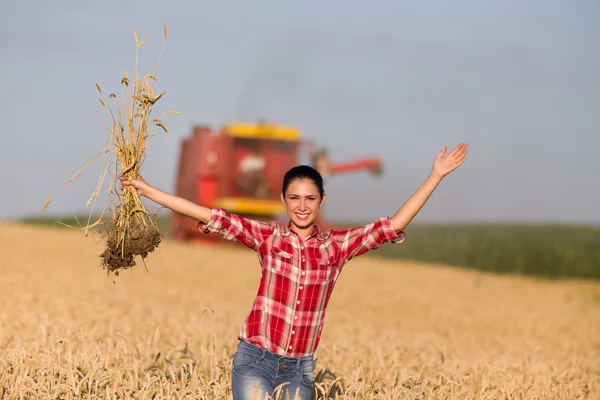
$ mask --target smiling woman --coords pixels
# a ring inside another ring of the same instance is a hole
[[[306,238],[311,232],[319,213],[320,209],[324,203],[326,195],[323,186],[323,179],[319,172],[312,168],[304,166],[299,166],[291,169],[284,175],[281,197],[286,209],[287,214],[300,236]]]
[[[355,257],[376,249],[385,243],[402,243],[405,238],[404,229],[424,205],[442,179],[466,160],[467,144],[461,144],[446,156],[446,146],[435,157],[432,169],[426,180],[392,217],[382,217],[367,225],[341,230],[335,229],[321,230],[316,222],[326,196],[323,186],[323,178],[315,168],[304,165],[296,166],[287,171],[283,179],[281,198],[289,218],[286,223],[257,221],[240,216],[220,208],[208,208],[166,193],[149,185],[141,178],[121,181],[121,186],[133,186],[137,193],[177,212],[199,220],[198,229],[206,233],[217,233],[226,239],[240,243],[257,252],[262,269],[262,275],[256,297],[238,335],[240,342],[232,364],[232,388],[234,400],[248,399],[257,394],[263,399],[265,395],[273,396],[282,388],[285,398],[310,399],[313,393],[314,379],[314,355],[320,340],[328,303],[336,282],[346,263]]]

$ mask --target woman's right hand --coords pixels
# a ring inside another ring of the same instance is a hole
[[[128,180],[124,180],[122,174],[120,174],[119,177],[120,182],[120,186],[121,192],[125,186],[132,186],[135,190],[138,195],[147,197],[151,187],[142,177],[138,175],[137,178],[132,179]]]
[[[135,178],[127,180],[123,179],[123,175],[121,173],[119,176],[121,191],[126,186],[132,186],[138,195],[143,196],[175,212],[188,216],[206,224],[212,219],[212,208],[196,204],[193,202],[184,198],[172,195],[150,185],[139,175]]]

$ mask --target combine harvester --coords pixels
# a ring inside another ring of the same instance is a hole
[[[195,126],[191,136],[184,139],[181,144],[175,194],[194,202],[209,207],[219,207],[240,215],[259,220],[269,221],[286,219],[285,211],[280,199],[281,185],[284,173],[292,167],[302,163],[302,152],[305,151],[311,165],[319,170],[324,177],[364,170],[377,177],[382,171],[381,160],[377,158],[367,158],[341,163],[331,163],[326,151],[316,151],[313,141],[302,138],[300,130],[295,127],[262,122],[254,123],[234,122],[224,125],[217,132],[206,126]],[[196,241],[207,243],[222,239],[217,235],[200,233],[197,228],[197,221],[173,212],[170,217],[170,232],[172,239],[182,241]],[[318,223],[325,228],[329,226],[321,219]]]

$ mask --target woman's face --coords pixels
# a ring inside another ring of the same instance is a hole
[[[318,188],[312,180],[308,179],[295,179],[289,185],[285,194],[282,194],[282,200],[286,208],[287,214],[292,224],[299,230],[311,228],[314,224],[318,216],[320,208],[324,201],[325,196],[321,197]]]

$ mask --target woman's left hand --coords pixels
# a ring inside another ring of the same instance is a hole
[[[443,155],[447,152],[447,146],[444,146],[440,152],[437,155],[434,160],[432,172],[441,178],[447,175],[454,170],[464,163],[468,150],[468,144],[462,143],[455,148],[447,155]]]

